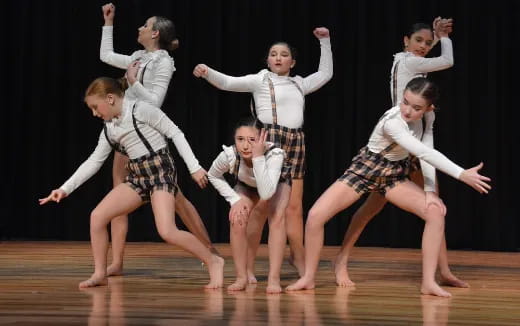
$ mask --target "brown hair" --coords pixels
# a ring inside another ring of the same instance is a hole
[[[169,51],[173,51],[179,47],[179,42],[176,36],[176,30],[173,22],[165,17],[159,16],[154,16],[155,20],[152,27],[152,30],[159,31],[159,44],[160,48]]]

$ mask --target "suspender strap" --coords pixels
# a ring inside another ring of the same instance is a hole
[[[147,66],[150,61],[148,61],[144,66],[142,70],[140,79],[140,83],[144,86],[144,76]]]
[[[106,123],[104,123],[104,127],[103,129],[105,137],[107,141],[114,151],[116,151],[120,152],[125,155],[126,155],[126,153],[123,147],[118,144],[112,142],[109,137],[108,134]]]
[[[272,116],[273,124],[277,125],[277,117],[276,102],[274,88],[272,81],[269,77],[267,79],[269,87],[271,100],[272,110]]]
[[[393,71],[392,78],[393,91],[391,95],[392,95],[392,106],[398,105],[397,104],[397,76],[398,68],[400,61],[397,61],[395,64]]]
[[[147,140],[142,134],[139,129],[137,125],[137,121],[134,114],[136,104],[135,103],[132,109],[132,117],[134,128],[137,134],[143,143],[150,153],[151,154],[155,153],[152,147]]]

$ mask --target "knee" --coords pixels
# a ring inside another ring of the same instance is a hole
[[[320,214],[319,210],[313,207],[309,212],[307,219],[307,221],[305,226],[306,232],[308,231],[312,231],[323,227],[325,225],[324,224],[320,222],[320,218],[318,218],[322,215]]]
[[[284,230],[285,228],[285,222],[283,214],[273,214],[269,219],[269,228],[271,233],[271,230]]]
[[[290,201],[285,211],[287,216],[289,217],[296,216],[301,216],[303,211],[302,204],[302,202],[300,201]]]
[[[230,230],[233,235],[246,235],[247,225],[247,223],[235,223],[237,222],[230,224]]]
[[[95,209],[91,212],[90,217],[90,229],[93,230],[98,230],[104,228],[106,228],[108,224],[106,221],[107,221],[106,216],[99,211]]]
[[[174,233],[175,230],[171,227],[167,226],[158,226],[157,229],[158,233],[162,240],[163,240],[169,243],[175,244],[177,238]]]
[[[428,205],[423,213],[425,218],[427,222],[433,223],[438,226],[444,228],[445,222],[445,215],[440,207],[436,205]]]

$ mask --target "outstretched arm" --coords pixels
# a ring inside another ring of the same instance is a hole
[[[384,132],[398,144],[412,154],[434,166],[434,167],[455,178],[465,183],[481,193],[486,193],[491,188],[487,182],[491,181],[490,178],[480,175],[477,171],[481,169],[483,165],[482,163],[470,169],[465,170],[450,160],[437,150],[430,148],[406,131],[401,122],[395,119],[390,119],[385,123]]]
[[[85,162],[84,161],[71,177],[58,189],[53,190],[49,196],[40,200],[40,206],[50,201],[54,201],[58,202],[69,195],[98,171],[112,150],[110,145],[106,139],[103,131],[101,131],[97,145],[94,151]]]
[[[209,83],[218,88],[222,90],[238,92],[254,92],[261,84],[261,77],[258,75],[249,75],[238,77],[229,76],[219,72],[211,68],[204,64],[198,64],[193,71],[194,76],[197,77],[206,79]]]

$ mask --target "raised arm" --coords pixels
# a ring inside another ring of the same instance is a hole
[[[432,165],[439,170],[465,183],[480,193],[487,193],[491,187],[486,183],[490,181],[490,178],[478,174],[478,170],[482,169],[482,163],[472,168],[465,170],[450,160],[437,150],[428,147],[408,132],[403,125],[403,123],[395,119],[389,119],[384,126],[384,132],[399,145],[410,153]]]
[[[407,57],[404,61],[406,68],[414,72],[425,73],[442,70],[449,68],[454,65],[453,50],[452,43],[448,36],[448,33],[439,33],[441,45],[441,55],[437,57],[431,58],[426,58],[417,56],[413,56]]]
[[[132,57],[127,55],[118,54],[114,52],[113,45],[113,22],[115,14],[115,7],[111,2],[102,6],[102,10],[105,23],[102,29],[102,34],[100,50],[100,60],[108,64],[125,70],[132,61]]]
[[[258,74],[254,75],[249,75],[238,77],[229,76],[219,72],[211,68],[204,64],[199,64],[194,68],[193,73],[195,77],[201,77],[207,80],[211,84],[216,87],[222,90],[238,92],[253,92],[261,86],[261,78]]]
[[[208,178],[212,185],[218,192],[231,206],[240,200],[241,196],[234,190],[224,178],[224,174],[229,171],[229,160],[228,155],[224,149],[217,157],[213,162],[208,172]]]
[[[325,84],[332,78],[333,74],[333,59],[332,55],[330,38],[330,34],[328,29],[324,27],[319,27],[314,30],[313,33],[320,43],[320,47],[321,51],[319,64],[318,71],[308,76],[303,79],[303,90],[306,95],[313,92],[320,88]]]

